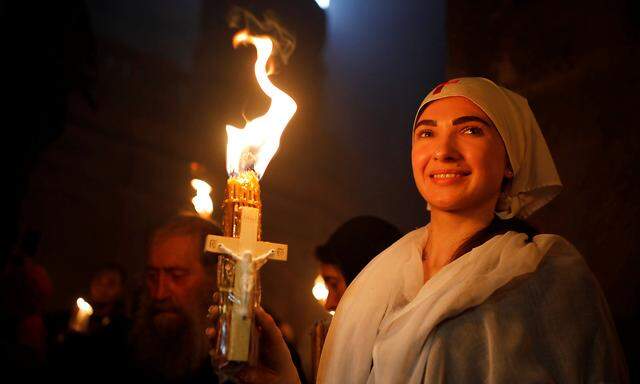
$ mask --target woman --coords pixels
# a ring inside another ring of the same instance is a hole
[[[318,383],[374,383],[489,382],[493,383],[572,382],[627,382],[626,367],[606,303],[597,282],[580,255],[570,243],[556,235],[536,235],[534,230],[521,220],[554,198],[561,188],[559,177],[539,127],[525,99],[483,78],[462,78],[447,82],[433,89],[421,104],[414,123],[411,155],[415,184],[431,210],[430,224],[406,235],[370,262],[348,288],[338,307],[324,347],[318,375]]]

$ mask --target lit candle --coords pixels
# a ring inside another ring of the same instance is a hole
[[[312,293],[316,300],[317,300],[323,307],[325,303],[328,296],[328,290],[326,287],[324,280],[321,275],[318,275],[314,281],[314,285],[312,289]]]
[[[210,219],[213,211],[213,203],[210,194],[212,189],[210,185],[204,181],[199,179],[191,179],[191,185],[196,191],[196,196],[193,197],[192,202],[196,211],[201,218]]]
[[[84,333],[88,330],[89,321],[90,317],[93,313],[93,310],[90,304],[81,297],[76,300],[76,313],[72,318],[69,325],[71,329],[77,332]]]

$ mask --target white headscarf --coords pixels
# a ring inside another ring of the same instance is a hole
[[[455,96],[465,97],[478,106],[492,121],[504,141],[506,149],[514,174],[510,187],[498,200],[496,212],[501,219],[516,217],[525,218],[554,198],[561,190],[562,185],[554,163],[538,124],[525,98],[484,78],[460,78],[448,81],[435,87],[420,104],[414,125],[418,116],[427,104],[438,99]]]

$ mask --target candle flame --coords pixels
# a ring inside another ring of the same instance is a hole
[[[200,217],[206,218],[210,217],[213,211],[213,203],[210,194],[212,189],[210,185],[204,181],[199,179],[191,179],[191,185],[196,191],[196,195],[191,200],[197,213],[198,213]]]
[[[318,275],[314,281],[314,285],[312,289],[312,292],[315,298],[323,305],[327,298],[329,293],[327,288],[326,287],[324,280],[321,275]]]
[[[85,313],[89,315],[93,315],[93,311],[92,306],[81,297],[79,297],[76,302],[79,312]]]
[[[267,36],[257,36],[249,34],[247,30],[242,30],[233,37],[233,47],[246,44],[253,44],[257,51],[257,59],[254,66],[255,75],[261,89],[271,100],[268,111],[263,115],[247,122],[243,130],[228,124],[226,128],[228,137],[227,152],[227,172],[231,177],[245,171],[254,170],[259,178],[263,176],[267,166],[275,154],[279,146],[280,137],[286,126],[296,112],[297,106],[294,100],[288,95],[273,85],[269,78],[268,62],[273,50],[273,41]]]

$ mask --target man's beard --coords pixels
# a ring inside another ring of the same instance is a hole
[[[205,329],[208,325],[206,315],[208,300],[207,292],[203,292],[193,299],[197,302],[188,308],[181,308],[169,301],[161,302],[154,302],[146,295],[142,297],[140,308],[135,319],[131,337],[133,357],[138,366],[147,375],[169,380],[176,380],[194,375],[208,360],[209,342],[205,334]]]

